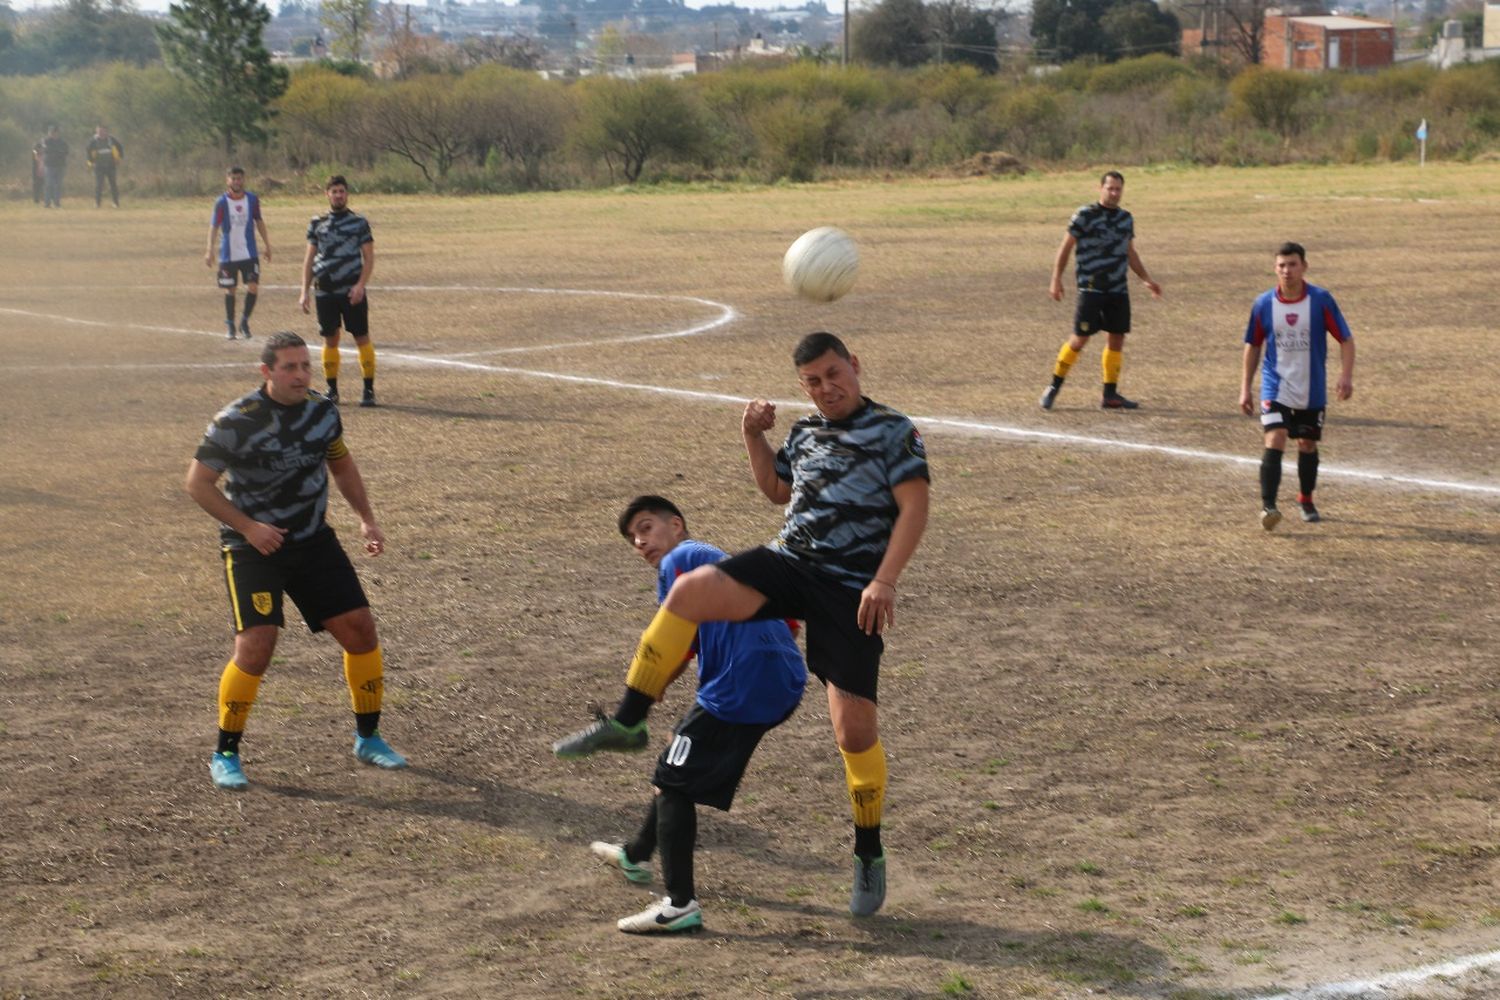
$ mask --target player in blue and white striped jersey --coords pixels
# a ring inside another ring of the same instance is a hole
[[[218,284],[224,293],[227,339],[234,340],[236,335],[235,308],[235,289],[242,279],[246,287],[245,301],[238,328],[246,340],[250,339],[249,319],[256,305],[260,272],[260,250],[256,241],[256,231],[260,235],[266,262],[270,263],[272,254],[269,238],[257,195],[244,190],[245,175],[242,167],[232,165],[226,173],[226,192],[216,200],[212,215],[204,264],[218,269]]]
[[[1248,416],[1254,411],[1250,389],[1257,366],[1261,368],[1260,418],[1265,437],[1260,472],[1262,502],[1261,525],[1269,532],[1282,520],[1277,504],[1285,444],[1289,437],[1298,442],[1299,505],[1303,521],[1316,522],[1321,518],[1313,500],[1319,461],[1318,443],[1321,437],[1327,403],[1327,339],[1331,336],[1339,343],[1341,370],[1335,386],[1338,400],[1352,398],[1355,348],[1351,332],[1332,294],[1303,280],[1307,269],[1305,248],[1296,242],[1286,242],[1275,255],[1276,287],[1259,295],[1252,309],[1244,338],[1240,408]]]

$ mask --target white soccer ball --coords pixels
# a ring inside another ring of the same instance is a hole
[[[787,287],[803,298],[820,302],[829,302],[840,298],[852,288],[858,269],[859,257],[856,245],[848,234],[835,227],[820,227],[804,233],[788,249],[783,260],[783,277]]]

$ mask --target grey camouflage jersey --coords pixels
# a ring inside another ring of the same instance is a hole
[[[1067,231],[1077,242],[1075,254],[1077,287],[1082,291],[1128,294],[1128,254],[1134,234],[1132,215],[1122,208],[1107,208],[1097,202],[1079,208],[1071,218]]]
[[[845,421],[831,421],[816,412],[795,422],[775,459],[775,473],[792,487],[782,530],[771,547],[788,556],[807,563],[848,586],[861,589],[871,581],[885,553],[898,511],[892,488],[915,477],[931,481],[923,441],[914,424],[901,413],[865,398],[862,408]]]
[[[373,241],[373,236],[366,218],[354,212],[346,210],[313,217],[307,230],[307,242],[316,248],[312,269],[314,284],[318,295],[347,293],[357,283],[363,267],[362,246]]]
[[[342,440],[342,428],[337,406],[322,396],[311,392],[304,402],[290,406],[276,403],[261,388],[231,403],[213,418],[194,457],[217,472],[227,472],[224,493],[233,505],[253,519],[287,529],[286,541],[291,543],[308,540],[324,527],[328,489],[327,462],[349,454]],[[226,546],[246,546],[244,536],[227,525],[221,525],[221,542]]]

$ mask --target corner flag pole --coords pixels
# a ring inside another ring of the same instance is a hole
[[[1425,152],[1427,137],[1427,123],[1425,118],[1423,118],[1414,136],[1419,140],[1419,166],[1425,166]]]

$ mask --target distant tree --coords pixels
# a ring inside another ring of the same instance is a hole
[[[688,156],[697,154],[705,141],[696,106],[689,100],[686,90],[660,78],[631,81],[607,77],[591,77],[580,84],[580,122],[574,141],[585,155],[601,156],[613,177],[617,166],[627,183],[635,183],[648,161],[661,156]]]
[[[1031,33],[1040,54],[1060,62],[1090,57],[1111,61],[1152,51],[1176,51],[1180,28],[1176,16],[1164,11],[1152,0],[1033,0]]]
[[[365,145],[392,153],[414,164],[434,187],[446,177],[457,158],[471,145],[472,125],[468,104],[462,95],[456,94],[449,80],[440,76],[428,75],[397,83],[384,90],[364,109],[362,136]]]
[[[320,10],[320,22],[332,35],[330,49],[335,56],[358,61],[362,56],[366,38],[371,32],[375,23],[374,0],[322,0]]]
[[[399,10],[394,3],[388,3],[379,8],[383,39],[380,55],[395,66],[396,79],[405,79],[418,72],[430,72],[437,68],[434,52],[436,40],[415,31],[412,25],[410,5]]]
[[[572,115],[572,108],[562,84],[542,80],[532,73],[492,64],[467,72],[457,86],[470,115],[477,160],[486,162],[492,149],[517,170],[528,188],[541,187],[543,162],[561,148],[566,136],[566,125]]]
[[[494,64],[524,70],[535,70],[541,66],[544,50],[536,40],[522,35],[507,36],[467,36],[445,50],[443,54],[444,62],[455,69],[464,70],[485,65]]]
[[[167,65],[184,81],[193,96],[197,114],[192,125],[210,131],[220,141],[227,156],[232,156],[240,141],[265,142],[272,102],[287,89],[287,69],[273,64],[263,42],[264,29],[270,18],[269,9],[254,0],[181,0],[170,5],[168,21],[156,29]]]
[[[937,50],[929,55],[940,62],[966,63],[991,74],[999,67],[996,52],[997,36],[992,13],[980,9],[970,0],[939,0],[927,7],[927,20],[930,32],[930,42]]]
[[[926,62],[929,57],[928,41],[930,34],[927,9],[920,0],[879,0],[853,22],[850,41],[853,54],[860,61],[882,65],[913,66]]]

